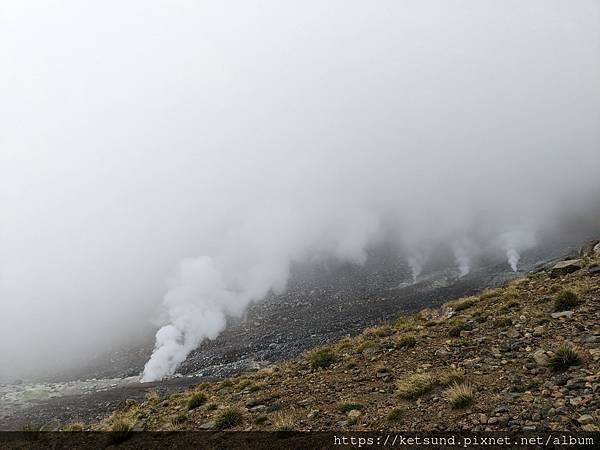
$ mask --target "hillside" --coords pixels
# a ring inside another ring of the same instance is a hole
[[[143,402],[124,401],[118,410],[101,422],[92,425],[70,424],[64,429],[125,430],[188,430],[222,428],[238,430],[461,430],[519,430],[523,431],[574,430],[598,431],[600,421],[600,247],[584,247],[580,261],[564,263],[533,273],[506,286],[446,304],[437,309],[426,309],[415,315],[402,316],[381,327],[367,329],[360,336],[344,339],[331,346],[316,349],[300,358],[222,381],[201,384],[185,392],[162,397],[153,395]]]

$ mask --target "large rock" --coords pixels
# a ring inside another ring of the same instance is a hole
[[[533,353],[532,357],[536,363],[540,366],[547,366],[548,364],[548,356],[547,358],[545,351],[542,349],[540,349]]]
[[[566,275],[567,274],[575,272],[582,268],[582,263],[580,259],[572,259],[559,262],[552,267],[550,271],[550,276],[554,278]]]
[[[599,253],[600,255],[600,243],[599,243],[595,245],[593,249],[593,252],[598,255]]]

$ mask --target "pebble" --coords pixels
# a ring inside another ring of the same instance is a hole
[[[557,319],[563,317],[570,318],[573,316],[574,312],[572,311],[564,311],[562,312],[556,312],[551,314],[551,317],[555,319]]]
[[[588,414],[586,414],[581,416],[577,419],[580,424],[584,425],[593,423],[594,420],[592,416]]]

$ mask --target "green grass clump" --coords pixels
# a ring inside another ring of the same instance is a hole
[[[407,335],[405,335],[399,338],[397,346],[400,348],[404,347],[411,348],[415,346],[416,344],[416,339],[415,335],[411,334]]]
[[[187,420],[187,415],[184,413],[182,413],[178,415],[174,417],[173,417],[171,421],[173,425],[179,425],[185,423]]]
[[[431,391],[435,385],[435,380],[431,375],[423,374],[414,374],[402,380],[398,383],[398,395],[404,399],[415,399]]]
[[[380,338],[386,337],[391,335],[395,332],[394,331],[389,325],[384,325],[384,326],[376,328],[368,329],[368,333]]]
[[[446,390],[445,394],[452,409],[462,409],[467,407],[473,402],[474,398],[474,393],[472,388],[468,384],[464,383],[456,384]]]
[[[308,359],[313,369],[322,368],[326,368],[332,365],[337,361],[337,357],[335,353],[331,348],[326,347],[314,351],[309,354]]]
[[[219,389],[222,389],[232,387],[234,386],[234,382],[232,380],[228,379],[224,380],[219,384]]]
[[[338,409],[340,410],[340,412],[346,413],[353,410],[360,410],[364,407],[362,404],[358,403],[345,403],[340,405]]]
[[[582,358],[578,352],[574,348],[567,346],[561,346],[555,351],[553,355],[549,360],[549,366],[554,372],[563,371],[572,366],[579,366],[582,362]]]
[[[473,306],[478,302],[478,298],[474,297],[470,297],[463,300],[458,301],[454,303],[451,305],[455,311],[462,311],[472,307]]]
[[[132,434],[133,428],[131,423],[122,419],[117,419],[113,421],[110,432],[108,434],[108,439],[111,444],[118,444],[123,442],[129,438]]]
[[[396,422],[400,420],[403,416],[405,412],[405,410],[401,408],[394,408],[389,412],[387,416],[387,420],[391,422]]]
[[[263,384],[255,383],[251,384],[247,387],[248,392],[256,392],[262,389],[264,386]]]
[[[483,301],[498,297],[500,294],[501,293],[496,290],[490,290],[485,292],[479,296],[479,299]]]
[[[437,375],[436,380],[437,384],[443,387],[449,386],[453,384],[460,383],[464,380],[464,372],[461,370],[448,370]]]
[[[557,312],[566,311],[571,309],[579,305],[580,301],[578,297],[574,292],[567,290],[561,292],[555,297],[554,304],[554,310]]]
[[[394,327],[399,330],[410,330],[415,328],[415,325],[414,320],[404,316],[402,316],[398,318],[394,324]]]
[[[78,423],[73,423],[65,425],[62,429],[62,431],[73,432],[79,432],[84,430],[85,428],[85,424],[77,422]]]
[[[234,427],[242,423],[243,418],[242,411],[234,407],[230,407],[225,409],[216,417],[215,422],[215,427],[219,429],[225,429]]]
[[[204,393],[200,392],[196,392],[189,398],[187,404],[188,410],[192,410],[202,405],[207,401],[207,397]]]

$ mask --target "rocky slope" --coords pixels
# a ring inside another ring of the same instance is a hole
[[[110,417],[94,425],[71,424],[66,429],[135,430],[176,430],[226,428],[241,430],[460,430],[519,430],[523,431],[572,430],[598,431],[600,423],[600,246],[595,243],[584,248],[580,259],[539,270],[500,288],[488,291],[412,315],[403,316],[380,327],[366,329],[360,336],[343,339],[333,345],[315,350],[296,359],[223,381],[203,383],[184,392],[166,396],[152,395],[144,402],[125,401]]]

